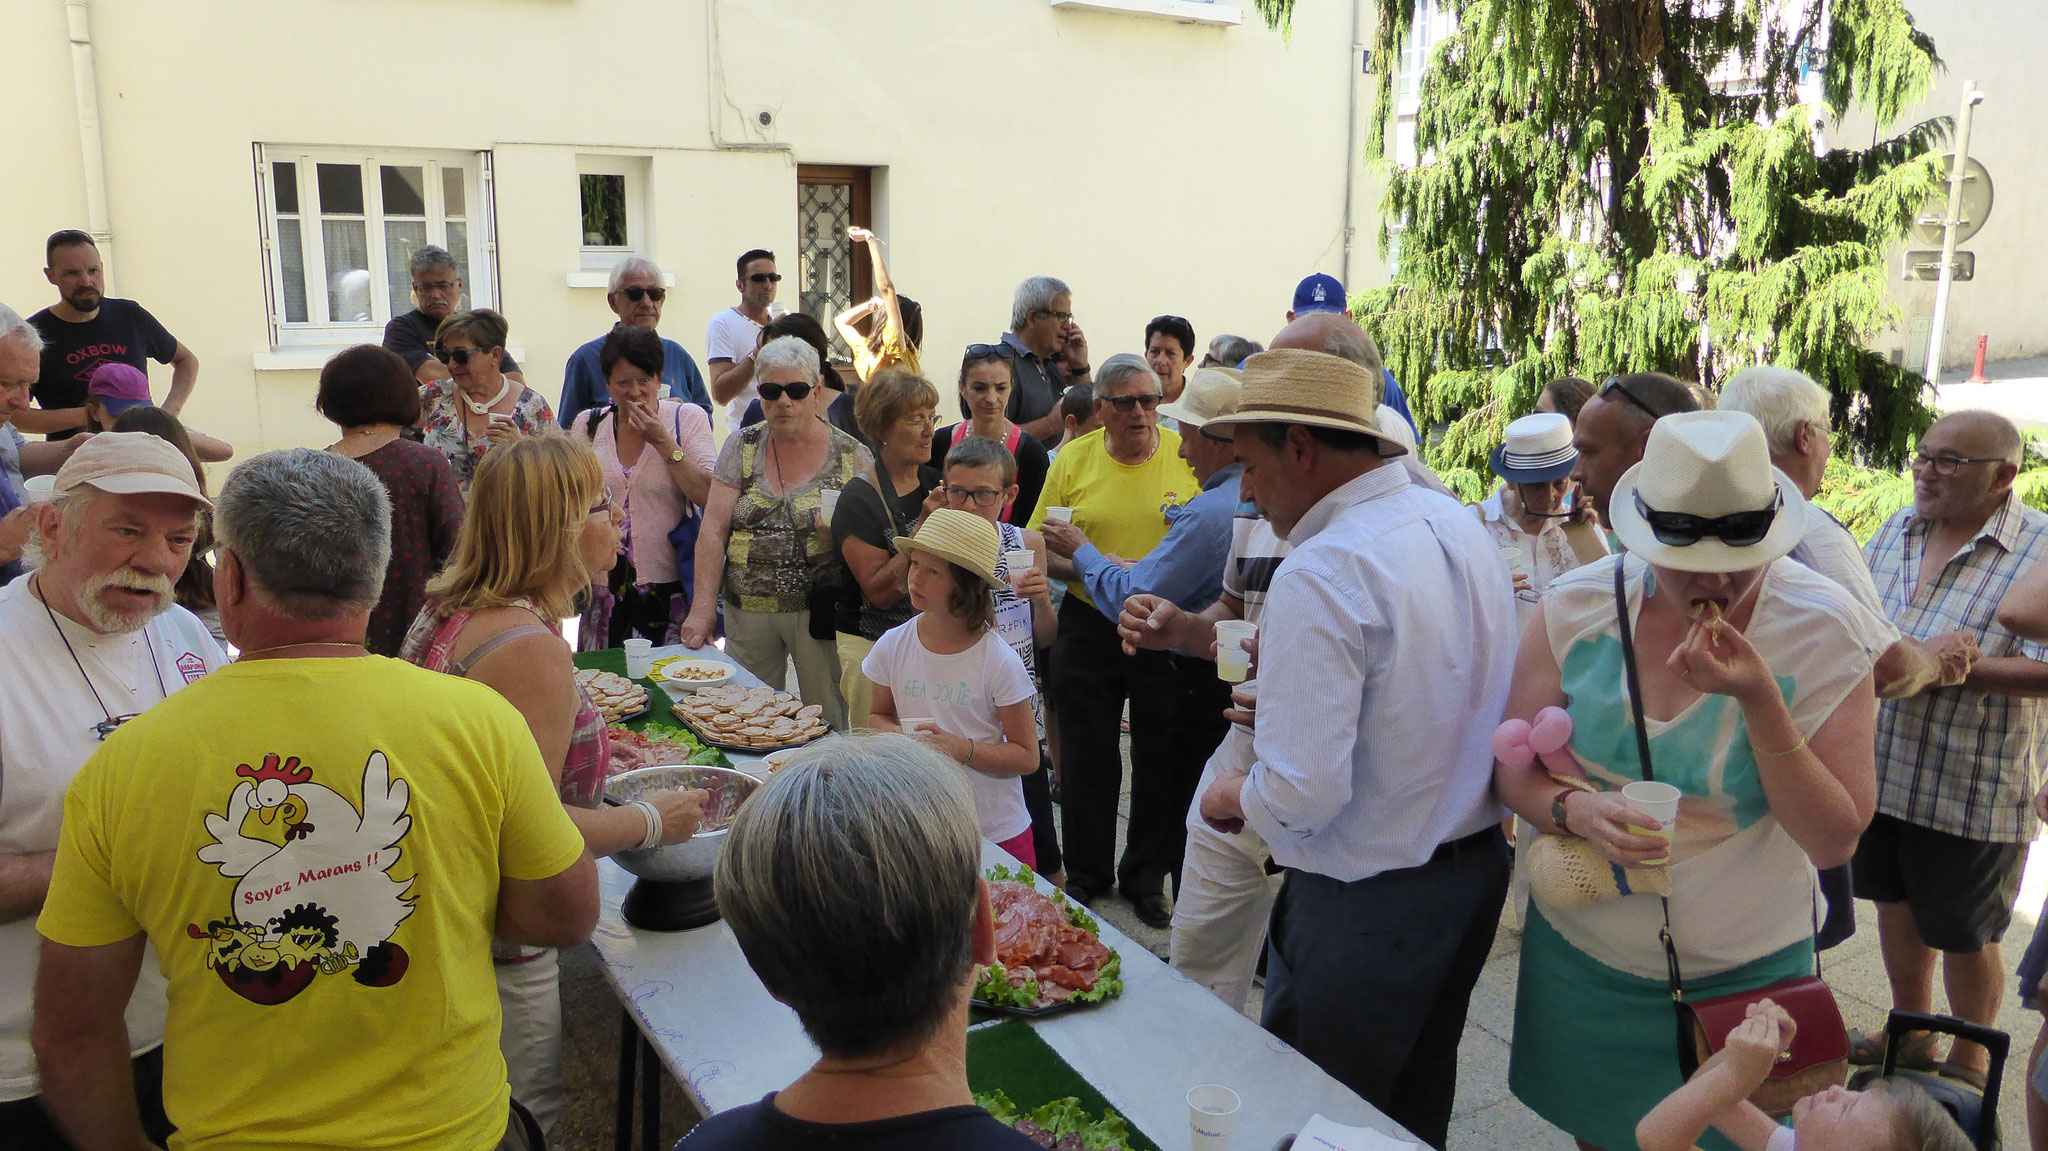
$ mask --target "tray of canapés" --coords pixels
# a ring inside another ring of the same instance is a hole
[[[746,688],[730,683],[697,689],[673,705],[671,711],[707,745],[731,751],[758,753],[804,746],[829,732],[820,705],[806,705],[795,695],[765,687]]]

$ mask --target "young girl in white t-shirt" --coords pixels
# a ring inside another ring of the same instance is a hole
[[[1039,757],[1033,702],[1035,687],[1019,656],[996,632],[989,589],[998,583],[999,538],[994,525],[968,512],[944,508],[930,514],[915,536],[899,541],[908,558],[908,594],[919,615],[882,635],[862,664],[874,687],[868,726],[881,731],[905,731],[961,764],[970,775],[981,833],[1028,866],[1037,864],[1020,778],[1038,769]]]

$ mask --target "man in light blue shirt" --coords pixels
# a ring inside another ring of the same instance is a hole
[[[617,264],[611,273],[607,302],[621,323],[656,331],[666,296],[659,267],[645,257],[631,256]],[[600,363],[600,352],[606,336],[601,335],[576,349],[567,361],[557,417],[563,429],[570,428],[581,411],[607,406],[611,401]],[[670,398],[696,404],[710,414],[711,399],[697,364],[678,342],[664,338],[663,382]]]
[[[1364,367],[1325,353],[1286,348],[1248,359],[1239,411],[1220,422],[1232,429],[1245,493],[1293,548],[1272,577],[1263,620],[1252,764],[1220,772],[1201,797],[1200,815],[1218,831],[1256,830],[1287,874],[1271,919],[1262,1024],[1424,1141],[1445,1144],[1457,1076],[1457,1051],[1470,997],[1496,933],[1510,862],[1492,789],[1491,737],[1504,712],[1517,646],[1516,611],[1505,561],[1478,519],[1456,501],[1416,485],[1396,459],[1406,450],[1375,425],[1377,383]]]
[[[1047,519],[1040,528],[1049,550],[1071,559],[1095,606],[1111,623],[1117,622],[1127,598],[1136,594],[1162,597],[1189,614],[1205,609],[1221,595],[1239,498],[1239,471],[1230,440],[1204,434],[1207,423],[1236,411],[1240,387],[1236,371],[1211,368],[1188,372],[1180,399],[1158,407],[1162,417],[1180,421],[1180,453],[1204,488],[1186,505],[1166,511],[1171,526],[1163,540],[1135,564],[1103,553],[1071,524]],[[1154,780],[1134,770],[1126,857],[1147,861],[1159,870],[1146,878],[1132,904],[1139,918],[1153,927],[1169,927],[1172,914],[1159,890],[1159,875],[1171,876],[1178,897],[1186,848],[1186,815],[1205,764],[1227,732],[1228,685],[1219,679],[1209,652],[1171,652],[1165,659],[1172,686],[1170,739],[1165,761],[1172,769],[1166,779]]]

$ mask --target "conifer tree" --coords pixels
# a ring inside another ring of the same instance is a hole
[[[1802,369],[1829,389],[1841,436],[1870,462],[1895,468],[1929,418],[1923,378],[1865,346],[1899,316],[1888,297],[1885,252],[1944,178],[1937,149],[1950,130],[1947,118],[1894,127],[1925,96],[1940,61],[1899,0],[1448,0],[1458,29],[1431,51],[1420,79],[1414,166],[1395,165],[1381,155],[1395,107],[1393,63],[1414,19],[1416,0],[1380,0],[1372,43],[1377,90],[1366,140],[1388,187],[1381,206],[1380,253],[1388,254],[1391,223],[1401,226],[1397,268],[1389,286],[1354,295],[1355,310],[1406,390],[1419,421],[1450,423],[1429,458],[1456,486],[1475,494],[1506,420],[1527,412],[1548,379],[1656,370],[1714,388],[1740,367],[1769,362]],[[1853,113],[1876,123],[1876,139],[1860,149],[1824,133]],[[1256,0],[1269,23],[1284,26],[1297,0]],[[1801,103],[1800,79],[1817,69],[1819,100]]]

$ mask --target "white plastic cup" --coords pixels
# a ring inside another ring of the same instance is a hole
[[[1215,627],[1217,648],[1220,660],[1222,652],[1227,649],[1244,651],[1246,642],[1256,637],[1258,625],[1244,620],[1224,620],[1216,623]]]
[[[1072,508],[1064,506],[1048,506],[1045,510],[1044,521],[1070,524],[1072,520]]]
[[[1258,679],[1248,679],[1238,683],[1232,688],[1231,704],[1234,709],[1248,711],[1255,715],[1260,685]],[[1252,727],[1242,724],[1233,725],[1248,732],[1252,731]]]
[[[1014,587],[1022,574],[1036,567],[1035,553],[1026,547],[1008,550],[1005,554],[1007,579]]]
[[[55,475],[39,475],[26,478],[22,484],[26,503],[34,503],[47,501],[53,498]]]
[[[1219,678],[1228,683],[1242,683],[1249,673],[1250,655],[1240,647],[1230,647],[1222,646],[1219,641],[1217,656],[1217,670]]]
[[[841,493],[840,489],[825,488],[820,490],[820,508],[825,522],[829,526],[833,518]]]
[[[1641,826],[1631,823],[1630,829],[1638,833],[1663,839],[1669,845],[1678,816],[1682,792],[1677,787],[1661,781],[1639,780],[1625,785],[1621,792],[1624,801],[1633,813],[1654,826]]]
[[[1228,1151],[1234,1130],[1235,1119],[1241,1104],[1239,1095],[1228,1087],[1215,1084],[1204,1084],[1191,1088],[1188,1095],[1192,1151]]]
[[[642,679],[648,677],[652,670],[652,644],[650,640],[636,637],[625,640],[623,646],[625,654],[626,676],[630,679]]]

